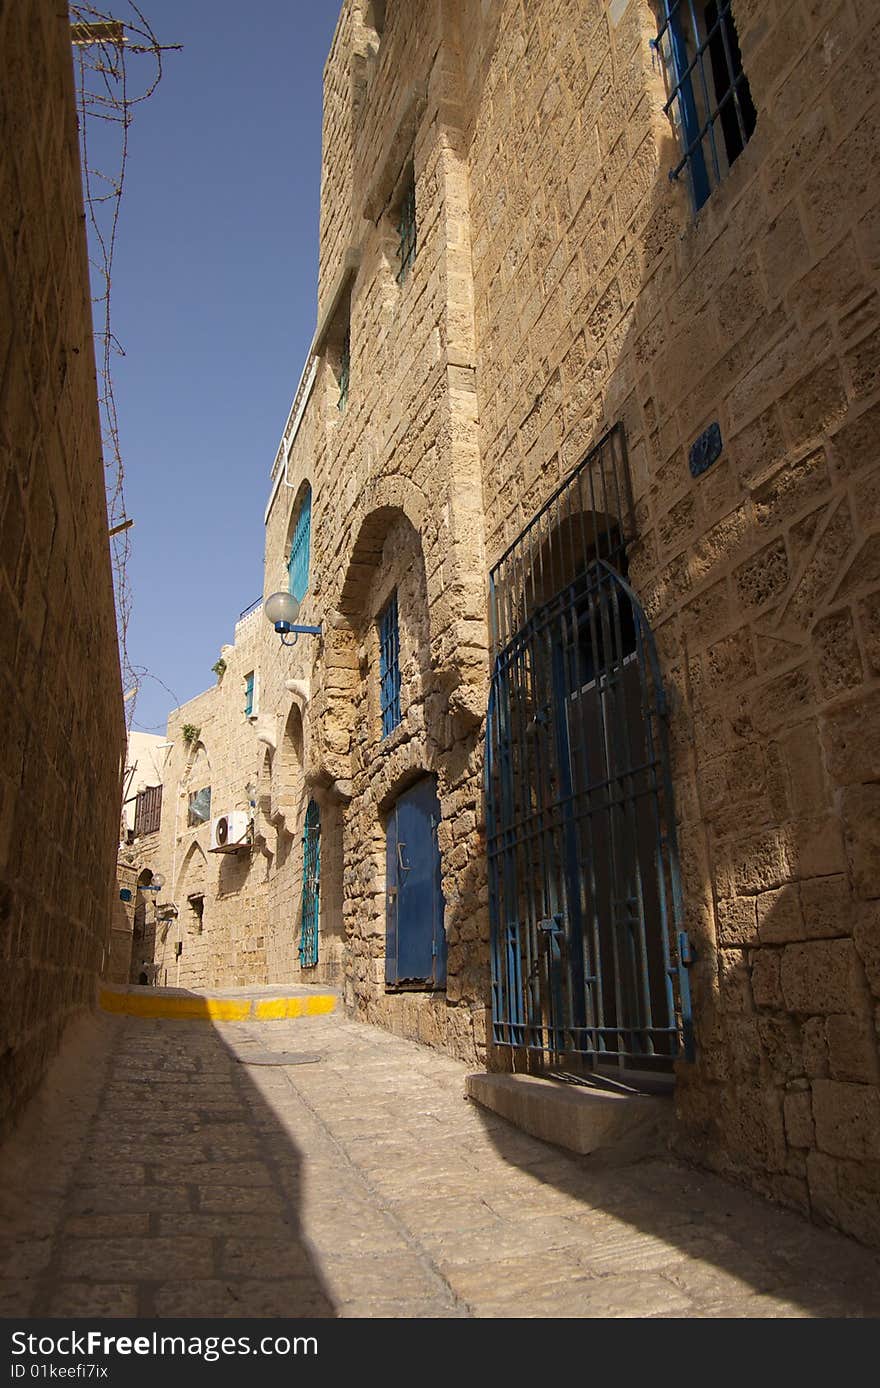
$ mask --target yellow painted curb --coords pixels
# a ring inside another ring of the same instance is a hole
[[[266,1000],[262,1001],[254,1000],[254,1008],[253,1015],[255,1020],[273,1020],[325,1014],[332,1012],[336,1004],[336,998],[332,995],[318,995],[307,997],[292,997]]]
[[[283,997],[264,1000],[256,999],[207,998],[120,993],[102,989],[98,998],[101,1008],[108,1012],[152,1019],[198,1019],[231,1021],[288,1019],[303,1016],[328,1014],[334,1010],[337,1001],[335,995],[316,995],[309,997]]]

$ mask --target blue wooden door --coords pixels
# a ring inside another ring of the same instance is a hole
[[[439,989],[446,985],[446,945],[439,848],[437,836],[440,815],[435,778],[425,776],[400,796],[389,814],[386,843],[386,983],[390,988]]]

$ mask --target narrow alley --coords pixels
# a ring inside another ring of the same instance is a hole
[[[339,1014],[266,1022],[148,1020],[104,1013],[82,1021],[0,1160],[0,1316],[149,1317],[854,1317],[880,1314],[878,1256],[835,1232],[823,1230],[715,1177],[661,1159],[620,1164],[599,1154],[578,1158],[525,1135],[464,1097],[466,1067],[442,1054]]]

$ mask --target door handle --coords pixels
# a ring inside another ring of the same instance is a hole
[[[405,843],[397,842],[397,853],[398,867],[403,871],[407,871],[411,870],[411,865],[406,864],[403,860],[403,851],[406,847]]]

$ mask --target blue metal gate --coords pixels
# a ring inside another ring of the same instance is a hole
[[[316,802],[310,799],[305,815],[303,835],[302,919],[299,952],[301,966],[305,968],[317,965],[318,959],[320,900],[320,811]]]
[[[690,1054],[689,948],[684,930],[674,808],[666,741],[664,692],[654,640],[641,607],[626,579],[626,544],[633,532],[633,513],[622,426],[617,426],[580,465],[503,556],[492,572],[494,663],[487,728],[486,761],[487,826],[492,948],[493,1031],[495,1043],[560,1057],[585,1056],[592,1067],[666,1068],[680,1052]]]
[[[386,986],[397,989],[443,989],[446,981],[446,945],[440,859],[437,835],[440,814],[435,779],[429,776],[421,779],[400,795],[389,814],[386,831]]]

